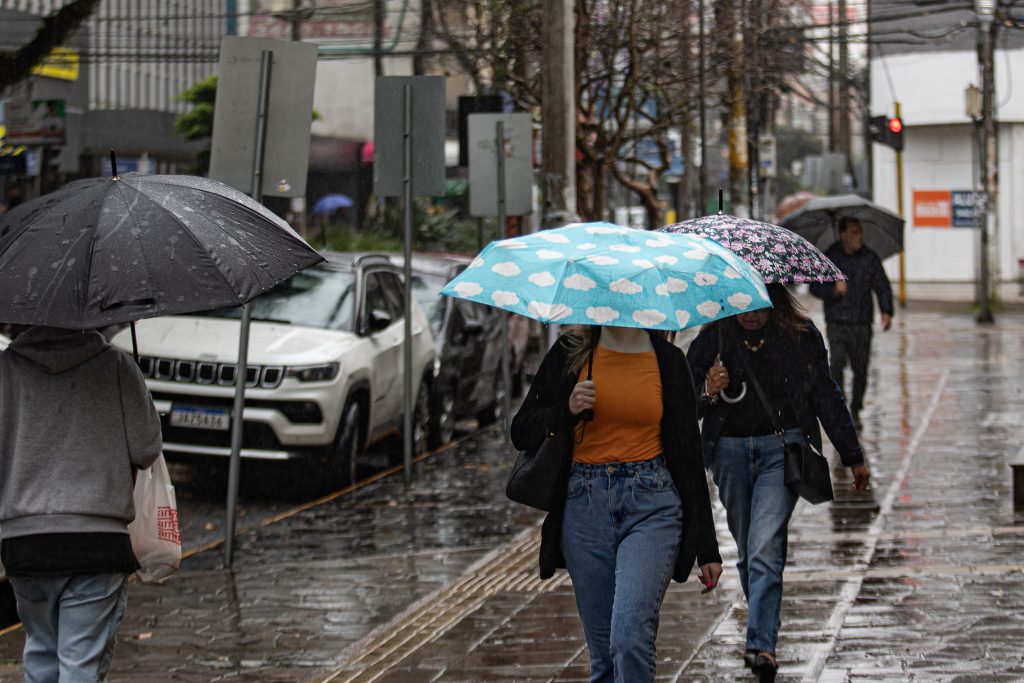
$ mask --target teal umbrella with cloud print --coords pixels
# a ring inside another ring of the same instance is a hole
[[[680,330],[771,305],[761,274],[739,257],[713,240],[691,235],[650,232],[601,222],[581,223],[490,243],[459,276],[450,281],[441,294],[483,303],[549,323],[603,325],[668,330]]]

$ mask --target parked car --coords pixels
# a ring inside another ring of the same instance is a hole
[[[503,314],[496,309],[485,305],[438,295],[440,290],[472,261],[469,257],[447,254],[415,253],[411,264],[413,275],[413,295],[422,308],[431,326],[435,342],[436,368],[434,380],[431,386],[428,443],[433,447],[451,440],[456,420],[474,416],[481,425],[493,423],[504,399],[501,364],[501,329]],[[523,391],[524,361],[528,329],[525,318],[509,315],[510,344],[514,396]],[[404,268],[404,255],[392,254],[392,263]]]
[[[334,475],[353,478],[363,447],[402,430],[404,413],[403,388],[404,292],[401,272],[382,254],[350,254],[323,252],[327,262],[298,274],[251,302],[252,314],[242,448],[242,457],[269,460],[285,460],[308,455],[322,455]],[[202,456],[224,456],[230,453],[230,413],[233,402],[241,308],[231,308],[200,314],[156,318],[136,323],[141,366],[162,419],[165,452]],[[430,384],[433,377],[435,353],[429,325],[417,306],[412,312],[413,349],[414,443],[417,453],[425,448]],[[130,333],[123,331],[113,338],[120,348],[131,349]]]

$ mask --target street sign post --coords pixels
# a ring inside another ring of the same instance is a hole
[[[501,239],[506,239],[507,215],[522,215],[532,212],[532,117],[525,113],[513,114],[473,114],[468,117],[469,170],[470,184],[470,214],[476,216],[497,216]],[[503,419],[506,437],[508,441],[511,416],[511,365],[508,335],[508,313],[501,313],[504,320],[501,339],[503,386]]]
[[[210,177],[222,181],[251,196],[258,189],[261,196],[304,197],[306,188],[317,52],[316,44],[302,42],[228,36],[223,39],[220,56],[210,164]],[[256,151],[262,53],[268,50],[272,56],[266,101],[265,130],[274,132],[262,140],[264,155],[258,188],[254,187],[252,170]]]
[[[470,215],[482,217],[499,217],[499,185],[504,185],[504,205],[505,215],[519,216],[531,213],[533,209],[532,128],[532,117],[525,113],[509,114],[473,114],[468,117],[469,172],[470,182]],[[498,124],[502,124],[503,130],[501,145],[502,155],[497,154],[496,132]],[[498,173],[499,160],[504,166],[504,175]],[[499,225],[503,238],[505,226]]]
[[[412,379],[411,272],[413,195],[439,195],[443,193],[445,176],[444,155],[444,118],[445,78],[438,76],[413,76],[409,77],[377,77],[375,84],[374,138],[374,193],[380,197],[403,196],[404,212],[404,338],[403,371],[404,404],[403,437],[404,473],[406,484],[411,482],[413,411]]]

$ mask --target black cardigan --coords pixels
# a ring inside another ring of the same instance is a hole
[[[777,366],[785,384],[784,391],[799,423],[809,441],[820,451],[822,447],[820,421],[846,468],[864,463],[864,455],[848,408],[841,389],[830,374],[827,351],[820,333],[811,321],[807,321],[798,338],[791,339],[774,329],[767,329],[767,344],[760,353],[767,356],[767,360]],[[695,391],[701,391],[708,372],[718,354],[729,372],[729,394],[736,395],[742,382],[747,379],[741,356],[747,352],[740,344],[736,323],[724,320],[702,330],[688,348]],[[720,401],[713,404],[702,398],[697,408],[703,423],[704,462],[710,465],[730,408],[728,403]],[[722,326],[730,326],[723,335]],[[755,391],[751,385],[747,391]]]
[[[696,559],[701,564],[721,562],[702,457],[701,442],[696,410],[696,400],[685,355],[681,350],[666,341],[656,333],[650,333],[662,381],[663,413],[661,428],[663,454],[683,505],[683,529],[673,579],[681,583],[688,578]],[[545,356],[527,395],[511,426],[511,439],[516,448],[524,450],[536,449],[548,435],[560,430],[572,431],[577,420],[569,411],[568,400],[577,380],[567,369],[565,349],[561,338]],[[566,567],[560,548],[560,538],[572,459],[570,451],[565,457],[556,489],[559,493],[543,523],[539,562],[540,578],[551,578],[556,568]]]

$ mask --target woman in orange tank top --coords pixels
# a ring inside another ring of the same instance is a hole
[[[512,426],[512,441],[519,449],[534,449],[548,436],[565,429],[574,435],[572,453],[566,455],[559,493],[542,528],[541,578],[551,577],[556,566],[568,568],[590,653],[591,681],[641,683],[655,680],[655,645],[660,607],[670,580],[685,581],[697,559],[705,592],[717,586],[721,566],[702,461],[695,398],[684,353],[657,333],[634,328],[569,327],[548,353]]]

